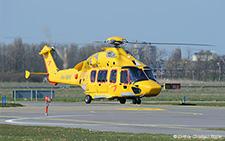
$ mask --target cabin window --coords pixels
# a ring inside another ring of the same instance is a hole
[[[91,71],[91,82],[95,82],[96,74],[96,70],[92,70],[94,71]]]
[[[122,72],[121,70],[121,75],[120,82],[126,84],[128,84],[129,80],[128,70],[123,70]]]
[[[107,70],[100,70],[98,73],[98,77],[97,81],[100,82],[107,82]]]
[[[118,70],[112,70],[111,72],[110,79],[110,83],[116,83],[117,71]]]

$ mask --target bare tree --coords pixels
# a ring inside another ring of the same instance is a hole
[[[219,71],[218,72],[219,68],[218,63],[220,62],[219,60],[219,56],[216,54],[209,51],[210,50],[205,51],[201,50],[196,56],[198,61],[194,62],[194,69],[196,76],[197,79],[200,80],[208,80],[208,79],[212,80],[216,80],[217,75]]]
[[[78,62],[78,57],[79,55],[78,50],[78,46],[74,44],[71,44],[69,49],[68,52],[68,64],[70,68],[74,67]]]

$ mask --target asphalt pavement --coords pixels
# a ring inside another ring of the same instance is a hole
[[[45,102],[17,102],[24,105],[24,107],[20,107],[0,108],[0,124],[32,125],[33,126],[56,126],[63,127],[82,128],[92,130],[97,130],[121,132],[140,133],[166,134],[181,135],[206,135],[204,136],[216,135],[225,137],[225,131],[208,130],[208,129],[225,128],[225,107],[201,106],[180,106],[146,105],[140,105],[126,104],[122,105],[118,103],[100,102],[93,101],[92,104],[64,102],[53,102],[49,104],[48,112],[48,116],[45,115]]]

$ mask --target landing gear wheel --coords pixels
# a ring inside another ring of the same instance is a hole
[[[141,100],[138,96],[138,98],[136,98],[137,104],[141,104]]]
[[[135,104],[141,104],[141,100],[138,96],[137,98],[133,98],[132,103]]]
[[[90,104],[92,99],[93,98],[89,95],[86,95],[85,98],[85,102],[86,104]]]
[[[120,98],[118,99],[120,102],[120,104],[125,104],[126,103],[126,99],[124,98]]]
[[[132,98],[132,104],[137,104],[137,101],[135,97],[133,100]]]

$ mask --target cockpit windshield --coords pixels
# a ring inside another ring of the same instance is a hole
[[[129,77],[130,83],[134,83],[139,81],[148,80],[148,79],[144,73],[143,70],[136,67],[121,67],[124,69],[128,69],[129,71]]]
[[[152,80],[156,81],[154,80],[156,80],[154,75],[151,70],[147,69],[145,70],[144,71],[149,79]]]

